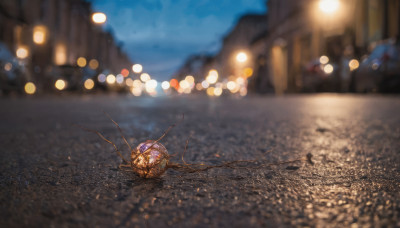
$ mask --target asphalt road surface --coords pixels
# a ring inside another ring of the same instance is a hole
[[[211,99],[204,97],[137,98],[122,96],[75,96],[12,98],[0,99],[0,227],[288,227],[299,226],[322,227],[400,227],[400,96],[360,96],[323,94],[279,97],[248,97],[243,99],[227,98]],[[131,172],[118,169],[121,160],[113,151],[113,147],[99,138],[96,134],[84,131],[72,124],[78,124],[101,132],[120,147],[126,157],[130,154],[113,123],[102,113],[108,112],[121,126],[130,144],[135,145],[149,139],[156,139],[173,123],[179,121],[183,112],[186,118],[161,141],[171,154],[177,154],[171,160],[179,163],[188,135],[192,135],[185,158],[188,163],[203,163],[213,165],[235,160],[259,160],[263,162],[244,164],[235,168],[219,168],[197,173],[188,173],[169,170],[159,179],[142,179]],[[305,157],[308,153],[312,155],[312,163],[303,161],[275,166],[265,165],[266,161],[273,163]]]

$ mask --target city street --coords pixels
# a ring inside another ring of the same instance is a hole
[[[286,227],[291,226],[330,227],[400,227],[400,96],[323,94],[313,95],[259,96],[239,98],[227,97],[209,97],[198,95],[159,97],[137,97],[122,95],[62,95],[0,99],[0,137],[1,141],[0,178],[0,227],[252,227]],[[109,144],[93,133],[82,130],[76,124],[102,132],[104,136],[117,144],[126,158],[130,153],[118,130],[102,111],[108,113],[121,127],[129,143],[135,147],[145,140],[159,138],[168,127],[184,118],[161,142],[168,150],[174,162],[180,162],[187,138],[191,135],[185,157],[186,162],[214,165],[236,160],[260,160],[260,163],[248,163],[235,168],[218,168],[192,173],[169,170],[158,179],[143,179],[131,172],[119,169],[120,159]],[[303,160],[292,163],[259,167],[263,164],[299,159]],[[307,153],[313,156],[307,161]]]

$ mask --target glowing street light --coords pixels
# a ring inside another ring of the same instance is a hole
[[[87,62],[86,58],[82,57],[79,57],[77,60],[77,65],[80,67],[85,67],[87,63]]]
[[[339,6],[340,5],[339,0],[320,0],[319,5],[320,10],[325,13],[330,14],[331,14],[338,10]]]
[[[151,79],[150,75],[146,73],[142,73],[140,76],[140,79],[144,82],[146,82],[150,80]]]
[[[161,85],[161,87],[165,90],[169,89],[170,87],[170,83],[167,81],[163,81]]]
[[[114,84],[116,80],[116,78],[113,74],[109,74],[106,78],[106,82],[109,84]]]
[[[47,34],[47,30],[45,26],[38,25],[33,28],[33,40],[35,44],[41,45],[45,43],[46,42]]]
[[[16,56],[21,59],[24,59],[28,57],[29,53],[28,49],[26,47],[22,46],[20,46],[16,51]]]
[[[327,74],[331,74],[333,72],[334,68],[331,64],[327,64],[323,69],[323,71]]]
[[[351,59],[353,60],[350,60],[349,65],[349,67],[351,71],[356,70],[359,66],[359,61],[355,59]]]
[[[94,70],[96,70],[98,68],[99,64],[99,62],[95,59],[91,59],[89,62],[89,67]]]
[[[329,62],[329,58],[326,56],[324,55],[319,58],[319,62],[322,64],[327,64]]]
[[[104,24],[106,22],[106,18],[107,19],[105,14],[100,12],[97,12],[93,14],[92,17],[93,22],[97,24]]]
[[[55,86],[59,91],[60,89],[60,91],[65,89],[66,87],[66,82],[64,80],[60,79],[59,79],[55,82]]]
[[[84,85],[85,89],[90,90],[94,88],[94,81],[91,79],[87,79],[84,83]]]
[[[136,73],[141,73],[143,69],[142,65],[138,64],[134,64],[132,67],[133,72]]]
[[[24,89],[26,93],[30,95],[35,93],[36,91],[36,87],[34,83],[30,82],[29,82],[25,84]]]
[[[241,63],[246,62],[248,58],[247,54],[243,52],[239,52],[236,56],[236,60]]]

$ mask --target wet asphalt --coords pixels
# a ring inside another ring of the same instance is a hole
[[[0,99],[0,227],[303,227],[400,227],[400,96],[320,94],[236,98],[223,97],[216,99],[202,96],[143,98],[119,95],[82,95]],[[233,168],[220,168],[194,173],[169,170],[158,179],[143,179],[131,172],[118,169],[121,159],[113,152],[113,147],[102,140],[95,134],[81,130],[75,124],[100,131],[109,139],[117,144],[126,158],[131,153],[113,124],[102,111],[109,113],[120,125],[129,143],[134,146],[147,139],[156,139],[172,124],[180,120],[183,112],[186,118],[166,136],[161,142],[173,156],[171,162],[180,162],[187,137],[191,136],[185,158],[186,162],[214,165],[236,160],[259,160]],[[269,166],[265,164],[298,159],[305,160],[287,164]],[[304,159],[308,153],[312,155],[311,162]]]

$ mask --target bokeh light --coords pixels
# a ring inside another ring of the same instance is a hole
[[[116,77],[116,81],[118,84],[122,84],[124,81],[124,76],[122,74],[118,74]]]
[[[99,74],[98,76],[98,80],[100,83],[104,83],[106,80],[106,75],[102,74]]]
[[[165,90],[166,90],[170,88],[170,83],[168,81],[164,81],[161,83],[161,87]]]
[[[94,84],[95,85],[93,80],[91,79],[87,79],[84,83],[84,85],[85,89],[90,90],[94,88]]]
[[[66,46],[62,43],[60,43],[56,45],[55,50],[54,61],[56,65],[64,65],[66,63],[67,59],[67,53]]]
[[[210,70],[208,76],[207,75],[206,80],[209,84],[213,84],[217,82],[218,78],[218,73],[217,71],[213,69],[214,70]]]
[[[328,65],[325,65],[323,69],[326,74],[331,74],[333,72],[334,68],[331,64],[326,64]]]
[[[319,62],[322,64],[327,64],[329,62],[329,58],[326,56],[322,56],[319,58]]]
[[[143,69],[142,65],[138,64],[134,64],[132,67],[133,72],[136,73],[141,73]]]
[[[242,63],[247,61],[248,57],[246,53],[242,52],[240,52],[236,55],[236,59],[237,61]]]
[[[116,80],[116,78],[113,74],[109,74],[108,76],[107,74],[106,81],[108,84],[114,84]]]
[[[25,93],[29,94],[30,95],[35,93],[36,92],[36,88],[35,84],[31,82],[27,82],[24,87]]]
[[[92,21],[97,24],[101,24],[105,23],[107,18],[105,14],[100,12],[97,12],[93,14],[92,17]]]
[[[82,57],[79,57],[77,60],[77,65],[80,67],[85,67],[87,63],[86,58]]]
[[[202,86],[202,87],[206,89],[207,88],[209,87],[209,83],[205,80],[204,81],[203,80],[201,84]]]
[[[146,73],[142,73],[140,76],[140,79],[144,82],[146,82],[150,80],[151,79],[150,75]]]
[[[248,67],[244,69],[243,72],[245,77],[251,77],[253,74],[253,69],[249,67]]]
[[[220,96],[221,95],[223,91],[222,88],[218,87],[216,87],[213,92],[214,92],[215,97],[216,96]]]
[[[62,80],[63,79],[58,79],[55,83],[55,88],[61,91],[62,89],[63,91],[66,87],[66,81]]]
[[[339,1],[337,0],[320,0],[319,5],[319,7],[322,12],[330,14],[338,10],[339,6]]]
[[[190,87],[190,86],[189,82],[185,80],[181,80],[179,83],[179,85],[182,89],[186,89]]]
[[[356,70],[359,66],[359,61],[355,59],[351,59],[353,60],[350,60],[349,65],[349,67],[351,71]]]
[[[127,77],[129,74],[129,70],[128,70],[124,68],[121,70],[121,74],[125,77]]]
[[[207,88],[206,92],[208,96],[214,96],[214,87],[211,87]]]
[[[189,75],[185,77],[185,81],[186,81],[190,84],[192,85],[195,81],[194,77],[191,75]]]
[[[12,69],[12,64],[8,62],[4,65],[4,70],[7,71],[11,71]]]
[[[46,42],[47,34],[47,30],[45,26],[40,25],[33,27],[33,40],[35,44],[41,45],[45,43]]]
[[[89,62],[89,67],[94,70],[96,70],[98,68],[99,64],[99,62],[95,59],[91,59]]]
[[[28,57],[29,53],[28,48],[24,46],[19,46],[21,47],[17,48],[16,52],[16,56],[21,59],[24,59]]]

